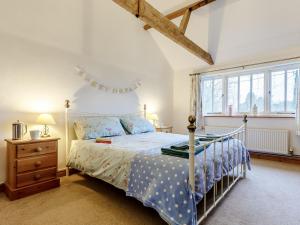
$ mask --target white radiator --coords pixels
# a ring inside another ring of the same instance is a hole
[[[289,130],[274,129],[254,128],[248,128],[247,143],[247,149],[252,150],[263,152],[279,154],[288,154],[289,144]],[[230,127],[207,126],[206,125],[205,130],[206,133],[215,134],[223,134],[228,133],[233,131],[238,128]]]

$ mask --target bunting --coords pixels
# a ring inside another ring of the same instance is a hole
[[[103,84],[95,79],[94,77],[85,71],[82,67],[78,66],[76,66],[75,69],[78,76],[80,77],[85,81],[92,87],[97,89],[101,91],[109,92],[115,94],[124,94],[128,93],[133,92],[137,89],[142,85],[140,80],[139,79],[135,80],[133,84],[127,87],[123,87],[123,88],[107,86],[108,85]]]

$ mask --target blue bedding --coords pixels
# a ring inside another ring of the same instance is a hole
[[[127,195],[138,199],[146,206],[156,209],[162,218],[168,223],[172,225],[193,225],[197,224],[197,205],[202,199],[204,195],[204,175],[203,164],[204,152],[202,152],[195,157],[195,193],[192,193],[189,183],[189,172],[188,159],[165,155],[156,150],[143,152],[136,155],[131,164],[131,170],[128,182],[128,186]],[[213,160],[213,144],[207,150],[207,170],[206,191],[208,192],[213,186],[214,182],[219,181],[223,175],[229,174],[233,167],[246,161],[250,170],[250,160],[249,153],[239,140],[234,139],[230,141],[229,150],[227,140],[223,144],[223,165],[222,162],[221,143],[216,143],[216,161]]]

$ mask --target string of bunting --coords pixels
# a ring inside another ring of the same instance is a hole
[[[99,82],[91,75],[85,71],[82,67],[78,66],[76,66],[75,69],[77,74],[87,82],[89,83],[91,87],[96,88],[99,90],[116,94],[123,94],[133,92],[141,86],[141,81],[137,79],[131,86],[123,88],[113,87],[108,86],[103,84]]]

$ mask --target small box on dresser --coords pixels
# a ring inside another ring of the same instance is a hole
[[[32,140],[12,140],[6,139],[7,145],[7,179],[5,185],[5,192],[10,200],[14,200],[46,190],[60,186],[60,181],[57,175],[57,156],[58,142],[59,138],[44,138],[46,139]]]

